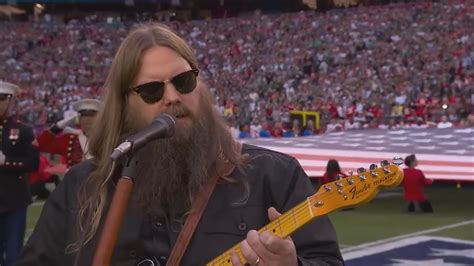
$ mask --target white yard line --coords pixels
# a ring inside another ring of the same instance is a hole
[[[361,249],[367,248],[376,245],[380,245],[385,243],[392,242],[406,238],[411,237],[418,236],[431,233],[462,226],[474,223],[474,220],[469,220],[462,222],[448,225],[420,231],[412,233],[384,239],[359,245],[351,247],[341,249],[341,253],[346,253]]]
[[[466,244],[470,246],[474,245],[474,241],[462,240],[455,239],[447,237],[423,236],[416,236],[412,237],[403,239],[392,242],[382,244],[369,247],[364,249],[360,249],[355,251],[343,253],[343,257],[345,261],[347,261],[358,258],[365,257],[400,248],[405,247],[416,244],[434,240],[445,242],[455,243],[460,244]],[[420,263],[415,265],[421,265]]]

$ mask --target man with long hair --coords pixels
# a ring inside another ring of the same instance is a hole
[[[241,266],[243,258],[252,265],[343,265],[333,227],[326,216],[318,217],[289,238],[280,238],[268,232],[260,234],[256,231],[314,193],[307,176],[295,159],[283,154],[248,145],[241,145],[233,139],[226,125],[214,107],[214,99],[199,76],[197,61],[190,48],[183,39],[167,28],[159,25],[144,25],[132,31],[118,49],[105,84],[106,90],[103,109],[99,112],[96,125],[90,137],[89,147],[93,158],[71,168],[57,190],[49,198],[37,225],[24,250],[23,259],[19,265],[90,265],[111,197],[121,173],[120,166],[113,171],[109,156],[115,147],[131,135],[146,127],[160,114],[168,114],[176,117],[176,129],[173,137],[150,142],[133,157],[139,158],[139,166],[134,175],[134,185],[131,198],[112,258],[111,265],[165,265],[184,222],[189,214],[196,195],[212,176],[218,175],[219,179],[181,261],[181,265],[202,265],[241,241],[242,258],[232,252],[232,264]]]
[[[19,87],[11,83],[0,81],[0,265],[5,266],[11,266],[18,259],[23,245],[25,232],[27,207],[31,202],[31,196],[28,189],[28,179],[27,174],[34,171],[38,168],[39,160],[39,154],[37,148],[33,145],[34,137],[34,133],[32,128],[15,119],[10,115],[10,111],[13,105],[15,92]]]

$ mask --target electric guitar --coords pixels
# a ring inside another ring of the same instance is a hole
[[[381,167],[379,168],[373,163],[367,172],[364,168],[357,169],[357,174],[329,183],[322,185],[316,193],[288,211],[275,220],[258,230],[259,233],[268,231],[279,237],[286,238],[298,229],[315,218],[324,215],[341,208],[361,204],[369,201],[375,197],[381,187],[392,187],[397,186],[403,181],[403,173],[397,166],[402,163],[400,158],[395,158],[392,165],[386,160],[381,162]],[[209,265],[232,265],[230,257],[231,250],[235,250],[243,262],[247,262],[241,252],[239,243],[206,264]]]

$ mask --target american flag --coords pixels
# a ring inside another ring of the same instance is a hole
[[[447,180],[463,180],[474,181],[474,128],[449,128],[445,129],[412,129],[390,130],[372,129],[344,131],[308,137],[284,138],[268,138],[246,139],[243,142],[288,154],[296,158],[301,164],[308,176],[319,177],[324,174],[328,159],[337,159],[343,172],[354,171],[360,167],[368,168],[373,163],[380,165],[381,160],[392,160],[395,156],[404,158],[408,155],[414,153],[419,161],[418,168],[422,170],[427,178]]]

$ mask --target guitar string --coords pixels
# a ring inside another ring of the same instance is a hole
[[[289,220],[297,218],[294,216],[299,216],[299,218],[309,218],[305,223],[309,221],[314,218],[321,215],[311,216],[309,209],[308,204],[302,204],[308,202],[304,201],[293,208],[289,210],[283,214],[280,221],[280,225],[277,225],[277,222],[279,219],[273,221],[268,224],[257,231],[259,231],[263,229],[267,230],[269,229],[265,227],[270,227],[271,230],[271,225],[274,225],[274,227],[280,227],[280,230],[283,231],[281,228],[286,228],[290,226],[289,223],[295,223]],[[240,248],[241,242],[240,242],[234,246],[226,251],[218,257],[213,260],[208,264],[214,265],[219,262],[223,264],[230,259],[230,251],[236,249],[237,254],[241,253]],[[318,196],[323,195],[328,191],[323,191],[321,192],[317,192],[310,197],[314,197]],[[293,230],[294,231],[304,225],[302,223]],[[335,185],[336,181],[327,185]],[[375,188],[382,186],[384,184],[379,184],[381,185],[375,186]],[[292,215],[288,214],[294,209]],[[329,197],[332,197],[331,194],[328,194]],[[305,217],[307,213],[310,216]],[[382,177],[377,177],[378,180]],[[356,177],[355,175],[350,177]],[[291,231],[292,229],[287,230]]]
[[[271,222],[265,226],[260,229],[272,229],[272,227],[278,227],[288,228],[290,223],[294,223],[293,219],[297,219],[300,220],[301,218],[305,219],[304,223],[311,219],[311,215],[309,211],[309,208],[306,201],[303,201],[293,208],[288,211],[282,215],[280,222],[280,226],[276,224],[278,219]],[[223,260],[224,261],[228,260],[227,256],[230,256],[230,251],[238,248],[238,254],[240,251],[240,242],[219,256],[220,260],[216,258],[215,262],[210,265],[218,264],[219,266],[219,261]],[[304,224],[299,222],[295,229],[300,227]],[[293,214],[287,214],[293,210]],[[320,193],[317,193],[312,196],[316,196]]]
[[[304,221],[305,223],[318,216],[311,216],[307,202],[308,201],[303,201],[296,206],[285,213],[280,222],[286,228],[288,225],[288,223],[294,223],[289,220],[292,220],[293,216],[301,218],[309,219]],[[230,251],[235,250],[240,256],[241,254],[240,247],[241,243],[240,241],[239,243],[235,245],[231,248],[226,251],[210,263],[208,264],[213,265],[225,265],[225,262],[229,260],[230,256]],[[260,229],[265,229],[266,226],[271,228],[270,224],[271,225],[279,226],[275,224],[277,220],[275,220]],[[323,192],[318,192],[311,196],[312,197],[318,196],[322,195],[326,193],[326,191],[321,191]],[[300,223],[300,224],[295,230],[302,226],[304,224]],[[293,215],[288,214],[294,209]],[[331,194],[327,194],[331,197]]]

